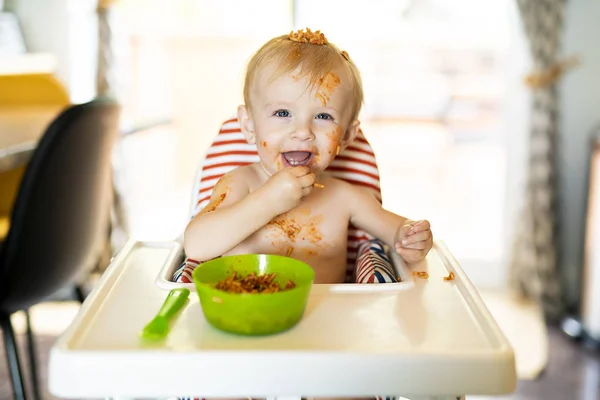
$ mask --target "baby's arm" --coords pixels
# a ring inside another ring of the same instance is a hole
[[[388,211],[384,209],[374,196],[365,190],[353,185],[345,185],[345,189],[349,191],[348,196],[353,199],[350,203],[350,216],[352,224],[361,229],[382,240],[397,251],[406,262],[415,262],[425,258],[433,243],[429,222],[425,220],[416,222]]]
[[[314,175],[305,167],[286,168],[271,177],[266,183],[256,190],[251,192],[247,183],[250,169],[244,168],[237,169],[225,175],[216,185],[208,205],[189,222],[184,235],[184,244],[186,255],[191,258],[200,261],[204,261],[220,256],[235,247],[278,215],[288,211],[297,205],[302,198],[309,193],[314,182]]]
[[[240,243],[254,232],[266,224],[274,217],[268,208],[261,207],[260,193],[250,193],[245,176],[242,170],[235,170],[222,177],[216,185],[208,205],[197,214],[187,225],[184,237],[184,244],[186,255],[193,259],[201,261],[208,260],[220,256]]]

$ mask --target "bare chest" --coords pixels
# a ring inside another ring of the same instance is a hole
[[[314,202],[306,201],[298,207],[284,214],[279,215],[266,225],[254,233],[238,246],[237,251],[285,255],[303,259],[316,258],[330,258],[346,252],[348,217],[340,207],[335,208],[326,202]]]

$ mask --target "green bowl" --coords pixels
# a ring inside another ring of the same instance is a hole
[[[292,258],[274,255],[256,254],[245,254],[217,258],[202,264],[195,269],[192,275],[204,314],[208,322],[216,328],[233,333],[247,335],[264,335],[282,332],[296,325],[303,315],[314,278],[314,271],[309,265]],[[278,273],[275,281],[282,285],[291,280],[296,284],[296,288],[274,293],[228,293],[214,288],[215,284],[231,275],[234,271],[243,276],[253,272],[259,275],[273,273]]]

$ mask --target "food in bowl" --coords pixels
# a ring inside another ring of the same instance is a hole
[[[243,255],[224,256],[206,262],[198,266],[192,274],[205,318],[214,327],[227,332],[245,335],[264,335],[282,332],[291,328],[300,322],[304,314],[315,275],[313,269],[306,263],[289,257],[263,254],[245,254]],[[280,286],[280,290],[271,292],[233,292],[217,289],[218,282],[245,277],[252,274],[258,277],[268,277],[274,283]],[[282,290],[289,280],[295,287]]]
[[[297,285],[292,281],[288,279],[283,287],[278,283],[274,281],[278,273],[274,273],[259,275],[253,272],[245,276],[240,276],[236,270],[235,272],[224,280],[218,281],[214,288],[230,293],[272,293],[292,289]]]

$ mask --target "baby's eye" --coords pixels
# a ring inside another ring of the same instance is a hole
[[[333,120],[333,118],[330,114],[324,113],[319,113],[318,115],[317,113],[316,119]]]
[[[290,116],[290,112],[287,110],[282,109],[280,110],[275,111],[273,115],[279,117],[288,117]]]

